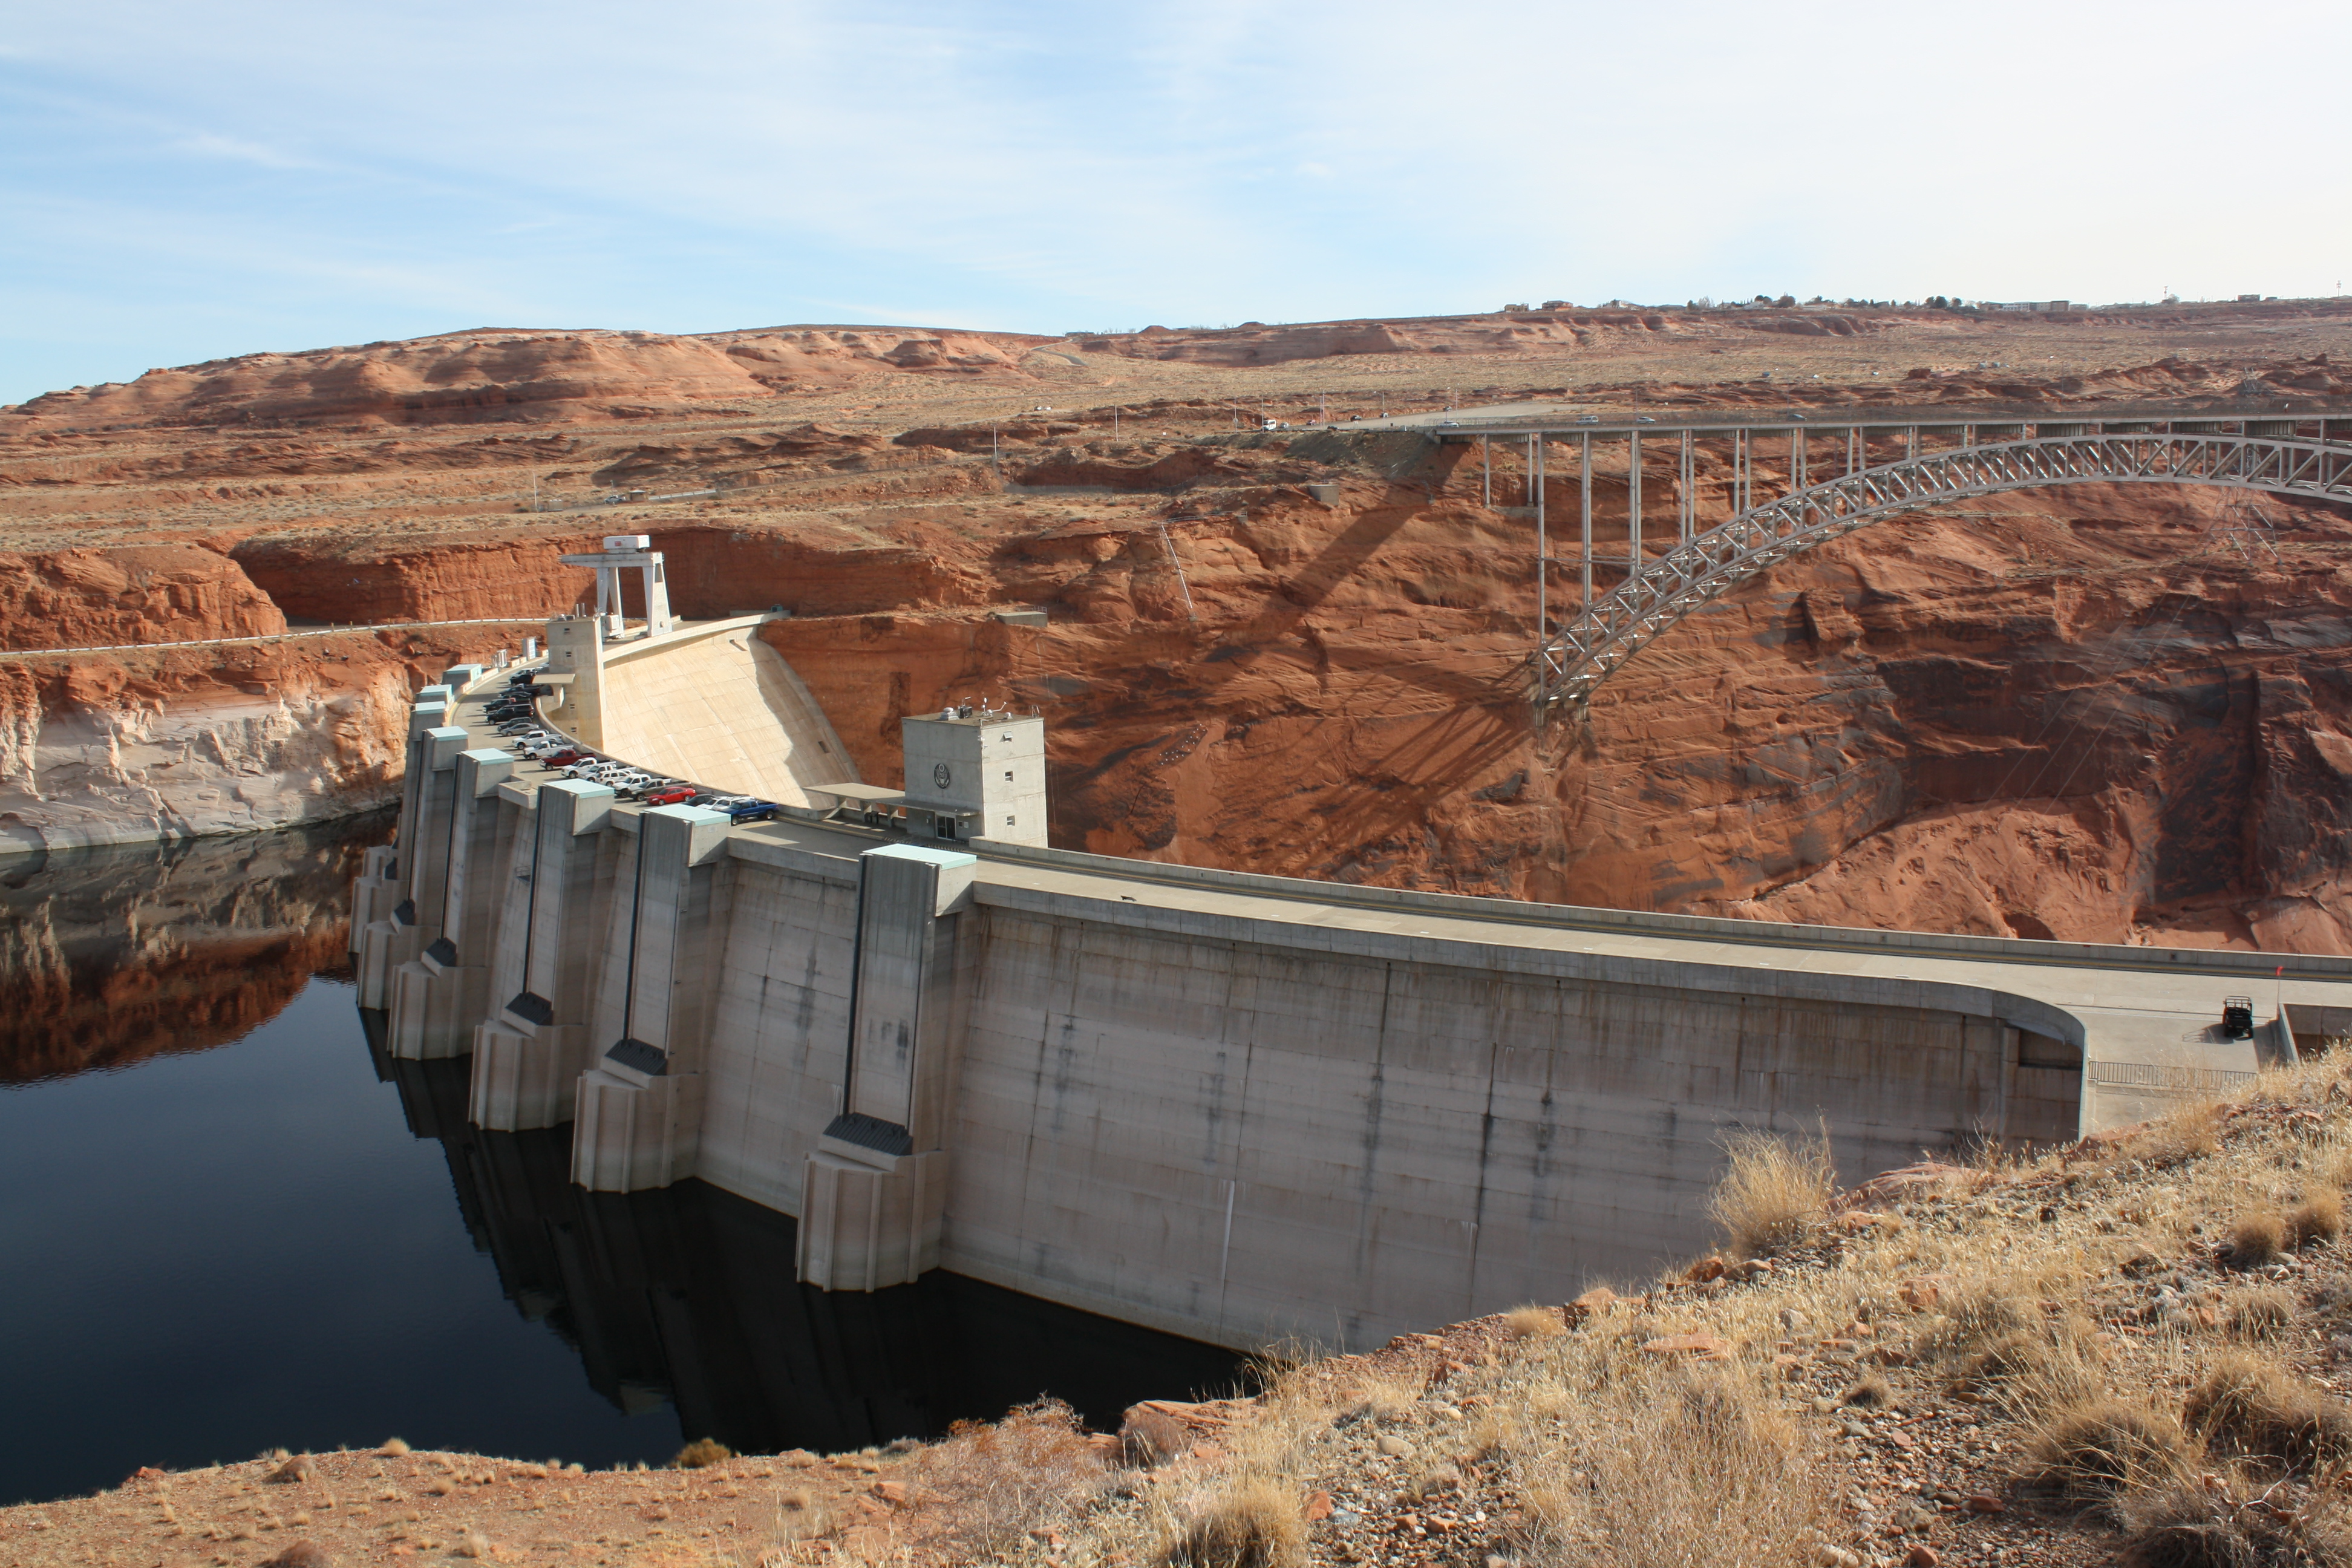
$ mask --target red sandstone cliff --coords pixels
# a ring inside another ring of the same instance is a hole
[[[2015,495],[1876,527],[1790,563],[1663,638],[1603,689],[1582,721],[1535,727],[1521,665],[1535,623],[1527,520],[1483,507],[1475,452],[1402,435],[1223,434],[1239,416],[1206,395],[902,424],[745,416],[751,402],[824,374],[860,386],[1054,374],[1045,339],[782,328],[702,339],[493,332],[222,365],[147,405],[144,433],[86,429],[96,393],[0,416],[0,487],[60,547],[21,546],[1,584],[19,646],[267,628],[274,613],[316,621],[518,618],[515,626],[362,638],[270,671],[223,654],[0,668],[5,767],[48,805],[72,792],[162,821],[207,790],[218,822],[387,791],[401,698],[446,661],[484,653],[579,600],[587,580],[556,558],[621,528],[653,532],[684,616],[790,607],[766,635],[814,687],[869,779],[895,777],[898,717],[981,696],[1040,706],[1051,718],[1057,842],[1204,864],[1597,903],[2039,935],[2352,950],[2338,908],[2352,745],[2347,521],[2336,509],[2269,502],[2263,544],[2218,491],[2087,487]],[[1969,360],[1892,379],[1648,379],[1639,395],[1664,403],[2074,402],[2234,394],[2248,364],[2175,354],[2037,376]],[[1463,333],[1596,327],[1679,340],[1705,319],[1558,311],[1521,317],[1140,334],[1076,351],[1135,363],[1444,352]],[[494,386],[497,396],[367,415],[413,423],[524,414],[539,430],[329,433],[261,422],[362,408],[347,391]],[[551,488],[719,487],[718,497],[680,505],[513,515],[518,487],[534,474]],[[216,519],[202,538],[156,528],[137,547],[82,542],[83,499],[120,515]],[[2255,364],[2269,387],[2342,396],[2352,388],[2325,356]],[[1622,547],[1622,461],[1594,486],[1601,551]],[[1727,515],[1727,469],[1703,448],[1695,506],[1703,525]],[[1515,455],[1497,455],[1496,506],[1527,501]],[[1044,632],[992,619],[1000,605],[1046,607]],[[668,409],[615,428],[616,409]],[[1910,330],[1872,316],[1856,333]]]

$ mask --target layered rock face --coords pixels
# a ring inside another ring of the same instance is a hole
[[[458,658],[462,642],[432,636],[358,633],[226,649],[202,647],[0,661],[0,854],[249,832],[353,815],[398,799],[411,694]]]
[[[1545,394],[1536,378],[1591,361],[1697,366],[1765,339],[1776,359],[1755,374],[1585,384],[1590,399],[1678,405],[2074,404],[2273,392],[2352,397],[2332,361],[2149,356],[2168,320],[2094,322],[2137,357],[2052,337],[2071,362],[2028,374],[1990,357],[2041,327],[1885,312],[1552,310],[1497,316],[1039,339],[819,327],[714,334],[483,333],[191,368],[187,383],[76,392],[0,415],[0,485],[49,548],[17,542],[17,646],[328,622],[516,618],[511,626],[366,637],[273,679],[217,655],[169,669],[131,659],[5,670],[9,809],[44,832],[118,818],[148,832],[259,824],[388,795],[401,698],[456,658],[484,656],[580,601],[588,578],[557,561],[610,531],[651,532],[683,616],[788,608],[762,635],[809,684],[868,782],[896,779],[899,717],[982,698],[1041,710],[1052,734],[1056,843],[1208,865],[1589,903],[2026,935],[2346,950],[2343,789],[2351,758],[2346,519],[2335,509],[2163,487],[2035,490],[1881,524],[1788,563],[1660,638],[1572,719],[1537,722],[1525,662],[1538,626],[1531,500],[1519,455],[1346,429],[1244,430],[1248,367],[1312,360],[1337,381],[1347,366],[1441,358],[1487,402]],[[1602,589],[1618,579],[1629,479],[1605,453],[1593,486]],[[549,494],[711,491],[688,500],[514,515],[535,484]],[[1729,515],[1727,454],[1701,446],[1692,505],[1702,527]],[[1898,342],[1947,362],[1865,376],[1852,356]],[[1671,508],[1675,459],[1654,452],[1644,493]],[[1556,457],[1550,517],[1573,516],[1572,468]],[[1442,407],[1462,393],[1398,387],[1391,405]],[[98,415],[146,410],[137,429],[95,429]],[[1574,597],[1573,574],[1554,573],[1553,623]],[[1008,607],[1045,608],[1045,629],[997,620]],[[1034,392],[1093,379],[1090,403]],[[978,415],[956,387],[998,388]],[[1786,463],[1761,452],[1767,494]]]
[[[226,555],[194,543],[172,543],[69,549],[42,553],[0,552],[0,648],[92,647],[271,635],[286,629],[285,614]]]

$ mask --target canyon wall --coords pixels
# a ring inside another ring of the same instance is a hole
[[[523,629],[491,626],[434,632],[361,633],[268,643],[0,659],[0,858],[41,850],[254,832],[372,811],[397,798],[404,763],[406,715],[413,693],[462,657],[481,658],[500,640],[518,648]]]

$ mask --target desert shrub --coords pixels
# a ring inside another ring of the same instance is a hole
[[[1550,1337],[1565,1332],[1566,1325],[1561,1310],[1555,1307],[1529,1304],[1516,1308],[1505,1315],[1503,1328],[1507,1338],[1514,1341],[1532,1340]]]
[[[958,1424],[946,1439],[908,1458],[908,1467],[918,1467],[929,1500],[926,1512],[941,1522],[961,1560],[990,1555],[1016,1542],[1045,1516],[1083,1500],[1102,1467],[1073,1411],[1059,1400],[1046,1399],[1021,1407],[992,1425]]]
[[[1757,1369],[1731,1366],[1642,1367],[1598,1353],[1579,1381],[1585,1391],[1561,1424],[1518,1456],[1539,1549],[1529,1555],[1571,1563],[1642,1563],[1646,1568],[1695,1568],[1700,1564],[1781,1561],[1788,1543],[1822,1526],[1831,1512],[1811,1447]]]
[[[1193,1445],[1190,1429],[1171,1415],[1139,1408],[1129,1414],[1118,1434],[1122,1461],[1131,1466],[1149,1468],[1160,1466],[1187,1451]]]
[[[671,1462],[672,1468],[683,1469],[702,1468],[719,1463],[733,1457],[731,1449],[709,1437],[703,1437],[690,1442],[679,1450]]]
[[[2226,1260],[2231,1267],[2244,1269],[2260,1267],[2274,1260],[2288,1246],[2287,1220],[2274,1209],[2262,1208],[2242,1215],[2231,1227],[2226,1251]]]
[[[2183,1405],[2183,1419],[2209,1443],[2248,1458],[2304,1469],[2352,1455],[2352,1419],[2343,1405],[2300,1382],[2273,1360],[2239,1352],[2221,1358],[2190,1391]]]
[[[1963,1280],[1940,1294],[1940,1315],[1920,1340],[1921,1351],[1937,1357],[1962,1356],[2017,1337],[2041,1331],[2045,1321],[2037,1302],[2021,1292],[2015,1281],[2005,1278]]]
[[[1709,1199],[1709,1211],[1734,1251],[1744,1257],[1769,1256],[1801,1241],[1809,1226],[1824,1216],[1834,1188],[1835,1171],[1825,1136],[1812,1140],[1788,1141],[1759,1132],[1733,1135],[1727,1142],[1727,1165]]]
[[[2123,1568],[2266,1568],[2272,1564],[2306,1564],[2335,1568],[2352,1561],[2352,1538],[2347,1538],[2340,1506],[2319,1500],[2294,1510],[2273,1506],[2269,1496],[2250,1497],[2237,1479],[2219,1476],[2201,1479],[2183,1476],[2163,1485],[2131,1489],[2118,1498],[2111,1509],[2126,1535],[2116,1561]]]
[[[393,1436],[386,1441],[378,1451],[382,1456],[392,1457],[403,1456],[411,1452],[410,1446],[403,1439],[397,1436]]]
[[[1277,1483],[1264,1478],[1244,1478],[1211,1500],[1190,1520],[1168,1552],[1168,1561],[1183,1568],[1292,1568],[1305,1558],[1305,1531],[1300,1503]]]
[[[2336,1191],[2322,1188],[2308,1194],[2286,1217],[2287,1241],[2297,1249],[2318,1242],[2336,1240],[2344,1229],[2342,1198]]]
[[[2231,1332],[2242,1338],[2255,1339],[2272,1337],[2285,1328],[2294,1319],[2297,1304],[2294,1294],[2276,1287],[2260,1287],[2236,1297],[2230,1304],[2227,1325]]]
[[[2075,1402],[2052,1409],[2032,1428],[2026,1442],[2030,1480],[2036,1486],[2074,1503],[2105,1504],[2129,1486],[2158,1486],[2188,1470],[2193,1450],[2179,1424],[2168,1416],[2124,1400],[2109,1397]]]

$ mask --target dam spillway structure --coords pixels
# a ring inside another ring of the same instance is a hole
[[[1733,1132],[1825,1133],[1849,1181],[1979,1138],[2050,1144],[2239,1083],[2295,1052],[2296,1016],[2352,1005],[2352,960],[1791,926],[1349,886],[1072,853],[1047,844],[1046,719],[976,708],[902,718],[903,787],[858,781],[820,708],[745,616],[613,641],[594,616],[551,624],[548,718],[615,757],[751,792],[779,802],[772,822],[621,799],[606,785],[544,773],[501,747],[483,711],[507,675],[462,665],[416,696],[397,844],[373,852],[352,895],[360,1003],[384,1009],[387,1049],[401,1058],[471,1058],[468,1120],[487,1131],[569,1127],[571,1180],[589,1191],[635,1192],[699,1179],[795,1218],[802,1280],[836,1291],[882,1289],[939,1269],[1234,1348],[1296,1336],[1340,1348],[1635,1277],[1712,1240],[1704,1204]],[[2274,980],[2252,1038],[2221,1037],[2221,999]]]

